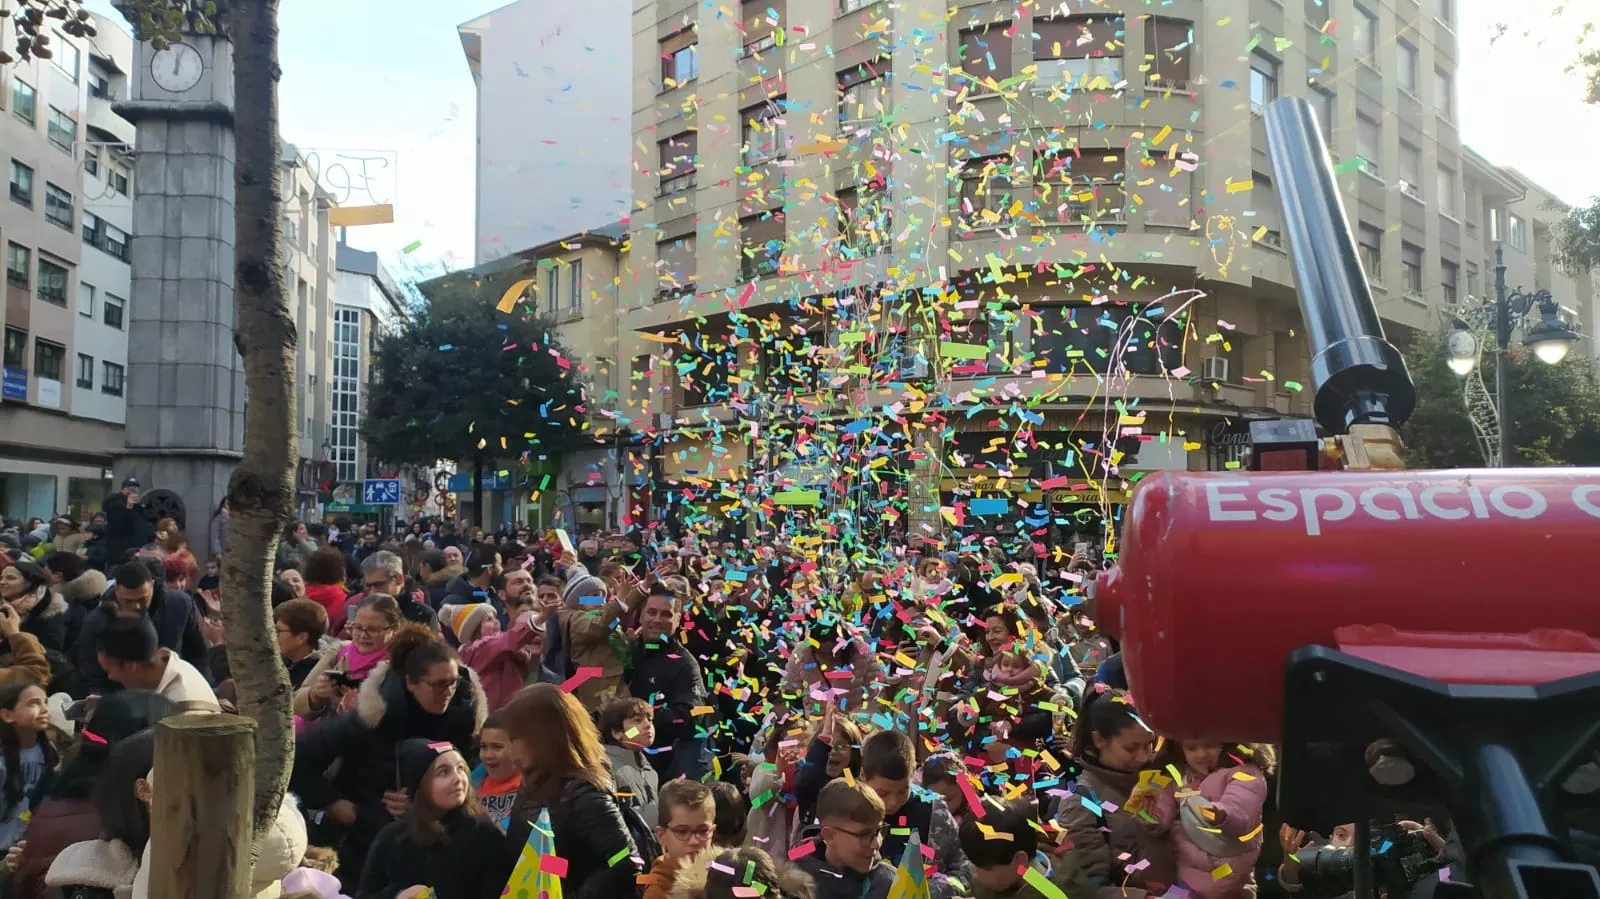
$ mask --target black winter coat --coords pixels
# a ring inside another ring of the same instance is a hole
[[[70,607],[68,601],[52,590],[21,619],[21,630],[34,636],[44,649],[65,653],[66,649]]]
[[[106,563],[109,568],[120,564],[124,555],[130,550],[136,550],[152,541],[155,536],[156,515],[151,507],[143,503],[133,504],[131,508],[127,498],[119,491],[106,496],[101,508],[105,515]]]
[[[406,838],[403,821],[394,821],[385,826],[374,839],[363,866],[356,899],[393,899],[400,891],[415,885],[433,886],[437,899],[499,899],[516,859],[499,828],[486,817],[469,816],[459,809],[444,816],[445,834],[443,840],[431,846],[419,847]]]
[[[182,591],[168,589],[158,581],[147,612],[155,626],[161,647],[172,650],[208,677],[207,644],[199,629],[199,616],[189,595]],[[101,603],[86,616],[72,651],[80,688],[92,693],[104,695],[121,688],[109,679],[97,660],[96,647],[98,635],[116,615],[115,587],[109,587],[102,596]]]
[[[574,778],[567,781],[562,790],[560,802],[548,807],[556,855],[568,861],[568,872],[562,883],[565,899],[611,899],[634,896],[637,875],[644,873],[638,859],[638,852],[613,794],[599,789],[586,781]],[[506,839],[511,850],[518,854],[526,843],[542,806],[526,792],[530,781],[524,777],[524,789],[513,806]],[[613,866],[609,861],[625,850],[628,854]]]
[[[383,794],[398,787],[396,748],[400,741],[413,737],[449,742],[470,759],[476,735],[488,713],[486,698],[474,672],[465,665],[459,666],[459,685],[444,715],[433,715],[423,711],[405,687],[404,678],[391,670],[387,661],[378,663],[360,687],[355,708],[314,723],[298,735],[291,787],[306,809],[323,810],[340,798],[351,802],[357,810],[356,822],[345,832],[340,846],[341,869],[352,883],[351,872],[359,872],[369,846],[380,831],[394,820],[383,805]]]
[[[692,710],[705,704],[705,687],[697,661],[686,648],[675,641],[647,646],[642,638],[632,641],[627,682],[630,696],[650,702],[654,709],[655,743],[661,751],[650,754],[651,765],[660,773],[671,770],[675,755],[672,747],[701,733]]]

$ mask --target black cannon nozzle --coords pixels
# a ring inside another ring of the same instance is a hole
[[[1323,140],[1311,107],[1303,98],[1283,97],[1268,105],[1265,122],[1300,304],[1312,350],[1312,376],[1315,387],[1314,411],[1317,421],[1329,433],[1342,434],[1355,424],[1386,424],[1397,427],[1409,417],[1415,404],[1414,389],[1401,353],[1386,340],[1356,248]]]

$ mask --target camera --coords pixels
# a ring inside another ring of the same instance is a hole
[[[1373,884],[1379,896],[1410,897],[1415,886],[1445,866],[1449,861],[1439,854],[1421,831],[1411,831],[1397,823],[1373,825],[1368,850],[1372,859]],[[1296,854],[1300,864],[1299,880],[1309,896],[1342,896],[1353,890],[1357,847],[1323,847],[1303,849]]]

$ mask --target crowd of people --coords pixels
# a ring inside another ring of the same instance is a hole
[[[1122,680],[1116,643],[1096,629],[1087,589],[1100,566],[1086,554],[986,542],[889,544],[873,555],[805,537],[754,543],[669,535],[664,528],[580,537],[521,529],[496,533],[421,520],[389,535],[369,526],[295,522],[280,541],[271,596],[279,650],[292,687],[296,751],[289,795],[253,876],[262,896],[498,898],[535,827],[548,828],[566,896],[588,899],[642,892],[646,899],[752,898],[771,891],[789,899],[885,899],[914,840],[931,899],[1096,899],[1184,895],[1202,899],[1346,893],[1301,877],[1302,848],[1351,844],[1351,832],[1306,836],[1275,817],[1272,746],[1171,741],[1147,728]],[[227,711],[233,704],[216,570],[228,524],[224,505],[198,555],[174,521],[157,521],[149,540],[105,556],[66,518],[0,537],[0,631],[10,650],[0,661],[0,848],[7,848],[5,897],[146,895],[153,722],[170,713]],[[1434,827],[1408,824],[1444,857],[1449,844]]]

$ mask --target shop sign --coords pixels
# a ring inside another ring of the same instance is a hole
[[[1207,444],[1213,447],[1236,447],[1247,448],[1251,445],[1250,421],[1241,419],[1232,421],[1218,421],[1212,426],[1207,435]]]
[[[3,374],[3,397],[7,400],[27,401],[27,372],[25,368],[5,367]]]

